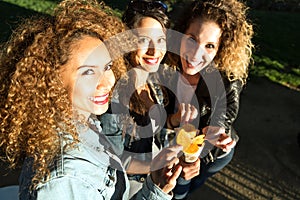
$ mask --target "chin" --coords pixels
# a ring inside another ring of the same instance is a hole
[[[194,75],[198,73],[200,71],[195,69],[190,68],[186,68],[183,70],[185,74],[190,75]]]
[[[151,65],[153,66],[145,65],[147,66],[143,69],[146,71],[150,73],[157,72],[158,68],[159,68],[159,64],[157,65]]]
[[[99,109],[95,109],[94,114],[97,115],[101,115],[105,113],[108,109],[108,104],[107,106],[103,106],[100,110],[100,107]]]

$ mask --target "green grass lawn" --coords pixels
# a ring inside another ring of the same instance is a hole
[[[300,13],[265,11],[250,10],[250,17],[254,24],[255,36],[253,41],[256,47],[254,53],[254,65],[250,67],[250,76],[259,76],[266,77],[272,81],[279,83],[294,89],[300,91],[300,37]],[[5,2],[0,2],[0,42],[6,40],[15,24],[17,23],[19,17],[41,14],[51,14],[55,5],[60,1],[58,0],[2,0]],[[108,5],[115,9],[116,15],[120,16],[126,5],[126,0],[106,0]]]
[[[257,53],[258,53],[271,58],[279,61],[288,63],[294,66],[296,65],[300,66],[300,55],[299,57],[300,49],[300,13],[275,12],[269,11],[270,12],[262,11],[251,11],[251,17],[255,23],[255,27],[256,35],[254,41],[257,45]]]
[[[271,11],[258,11],[252,10],[250,16],[255,25],[254,27],[255,33],[254,42],[256,46],[256,49],[253,56],[255,62],[251,69],[250,73],[259,76],[264,76],[275,82],[279,83],[300,91],[300,25],[300,13],[277,12]]]

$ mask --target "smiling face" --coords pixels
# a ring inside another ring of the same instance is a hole
[[[180,53],[183,72],[188,75],[195,75],[199,72],[205,67],[213,60],[217,53],[219,45],[219,41],[221,34],[221,30],[219,26],[215,22],[209,21],[202,21],[197,18],[192,22],[186,31],[181,41]]]
[[[63,67],[62,76],[63,82],[68,89],[72,102],[73,108],[79,112],[79,114],[83,114],[87,119],[91,113],[98,115],[103,114],[108,108],[109,93],[115,82],[115,76],[110,68],[112,63],[111,58],[104,44],[99,39],[87,36],[82,39],[71,46],[72,51],[68,63]]]
[[[164,56],[166,52],[166,35],[161,24],[156,20],[150,17],[144,17],[139,23],[137,28],[138,42],[138,48],[135,55],[135,61],[138,66],[139,67],[148,72],[157,72],[160,63]]]

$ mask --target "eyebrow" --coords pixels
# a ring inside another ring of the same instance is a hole
[[[82,65],[78,67],[77,70],[81,69],[82,68],[88,67],[95,68],[99,67],[100,66],[92,65]],[[113,61],[110,60],[107,64],[104,65],[104,67],[108,66],[108,65],[112,64]]]
[[[140,37],[148,38],[152,40],[154,38],[149,37],[151,36],[145,35],[141,34],[143,35],[138,35],[138,39]],[[166,38],[166,35],[162,35],[164,34],[157,36],[157,38]]]
[[[96,68],[98,66],[90,65],[82,65],[78,67],[77,70],[80,70],[78,69],[89,67]]]
[[[199,37],[194,35],[195,34],[189,33],[188,33],[185,35],[192,36],[194,38],[196,38],[199,42],[200,38]],[[219,42],[220,41],[215,42],[211,41],[205,42],[208,44],[218,44]]]

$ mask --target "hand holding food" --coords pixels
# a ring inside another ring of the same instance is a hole
[[[203,148],[204,144],[205,136],[204,134],[198,135],[197,134],[199,131],[191,124],[184,124],[184,125],[176,130],[177,132],[176,143],[183,146],[183,150],[185,162],[191,163],[196,161],[198,158]]]

